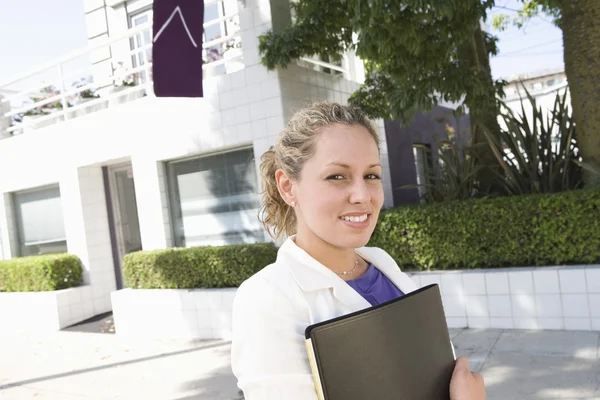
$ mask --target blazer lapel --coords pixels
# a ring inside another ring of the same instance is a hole
[[[366,300],[341,278],[328,268],[317,261],[294,243],[293,236],[285,240],[278,253],[278,260],[288,267],[291,273],[300,287],[305,292],[331,288],[334,296],[351,311],[358,311],[370,307],[370,303]],[[395,285],[405,294],[412,292],[418,288],[409,276],[402,272],[392,257],[382,250],[378,248],[363,247],[355,250],[357,254],[374,265]]]
[[[333,287],[333,293],[336,298],[345,305],[352,311],[350,312],[358,311],[370,307],[371,305],[368,301],[361,296],[358,292],[342,279],[336,276],[337,279]]]
[[[402,272],[391,256],[384,251],[378,248],[363,247],[356,250],[357,253],[363,258],[378,268],[402,293],[407,294],[419,288],[416,285],[409,276]]]
[[[352,312],[364,309],[370,307],[370,303],[366,300],[341,278],[328,268],[317,261],[296,245],[293,241],[291,237],[282,245],[278,253],[278,261],[282,261],[287,266],[300,287],[305,292],[331,288],[334,296]]]

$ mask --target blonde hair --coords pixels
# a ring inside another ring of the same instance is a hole
[[[291,206],[284,201],[278,190],[275,174],[278,169],[283,170],[288,177],[297,181],[304,165],[315,153],[317,138],[322,129],[333,124],[355,125],[364,127],[371,134],[379,150],[379,138],[372,124],[364,113],[356,107],[327,102],[317,102],[296,112],[278,137],[274,146],[262,155],[260,169],[263,187],[262,198],[259,218],[269,233],[276,240],[284,234],[288,236],[296,234],[296,216]]]

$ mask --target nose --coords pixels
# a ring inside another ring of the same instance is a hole
[[[350,195],[349,199],[350,203],[355,204],[365,204],[370,202],[371,198],[371,194],[368,187],[366,182],[362,179],[357,179],[352,185],[350,189]]]

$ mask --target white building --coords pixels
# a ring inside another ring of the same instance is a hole
[[[524,99],[525,108],[527,113],[531,113],[531,108],[527,99],[527,91],[534,98],[538,106],[546,113],[552,111],[557,93],[564,94],[568,89],[568,83],[566,75],[563,69],[554,69],[550,70],[540,70],[532,73],[513,76],[507,79],[508,82],[504,89],[506,97],[503,100],[511,110],[516,113],[521,113],[521,99]],[[567,101],[570,105],[570,97],[567,93]]]
[[[64,251],[80,256],[84,266],[84,289],[65,300],[56,300],[61,328],[111,309],[110,293],[122,287],[121,257],[134,250],[270,240],[257,220],[260,180],[256,169],[262,153],[270,147],[294,109],[314,100],[346,101],[363,77],[362,63],[350,53],[339,66],[304,59],[284,70],[268,72],[260,63],[257,35],[290,21],[289,0],[206,0],[204,48],[217,48],[219,54],[207,52],[209,64],[205,66],[204,98],[158,98],[153,96],[151,77],[152,0],[84,0],[90,47],[35,70],[1,86],[7,94],[0,105],[0,164],[0,259]],[[42,86],[30,86],[37,74],[46,74],[57,71],[56,91],[46,90],[46,98],[24,107],[10,100],[24,94],[8,92],[17,88],[38,93]],[[386,188],[386,205],[392,204],[388,160],[383,124],[379,123]],[[89,57],[91,69],[69,76],[72,64]],[[69,82],[84,75],[93,75],[94,83],[74,90]],[[101,98],[80,98],[76,92],[89,87],[98,90]],[[223,43],[238,43],[229,54],[222,55]],[[122,86],[124,80],[134,86]],[[20,118],[26,110],[30,116]]]
[[[507,107],[513,112],[515,116],[521,117],[524,109],[525,116],[531,125],[533,122],[533,112],[532,105],[527,96],[528,92],[535,101],[537,110],[538,108],[544,117],[544,124],[547,128],[547,123],[552,114],[557,95],[562,96],[566,94],[566,105],[570,107],[570,95],[567,78],[563,69],[554,69],[552,70],[540,70],[532,73],[519,75],[510,77],[505,88],[505,93],[506,97],[503,100]],[[553,140],[555,144],[558,143],[559,137],[558,126],[555,126],[553,133]],[[501,127],[506,127],[503,117],[499,115],[498,120]]]

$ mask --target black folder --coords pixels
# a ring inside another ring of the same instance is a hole
[[[319,400],[449,400],[449,386],[455,363],[455,357],[448,330],[438,285],[430,285],[388,302],[353,313],[306,327],[306,346]]]

